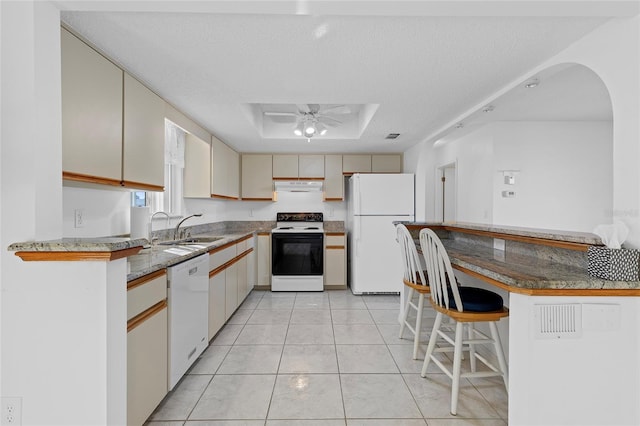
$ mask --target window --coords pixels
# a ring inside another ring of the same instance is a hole
[[[165,119],[165,155],[164,192],[156,192],[134,191],[132,194],[132,207],[150,206],[151,214],[162,210],[172,216],[181,216],[183,211],[183,181],[184,161],[185,131],[170,121]]]

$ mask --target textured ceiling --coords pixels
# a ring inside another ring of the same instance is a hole
[[[509,84],[606,21],[612,13],[598,9],[574,14],[555,11],[547,16],[539,9],[529,17],[513,13],[513,9],[496,9],[495,16],[467,16],[470,9],[460,9],[459,16],[441,16],[444,2],[346,2],[342,13],[338,2],[237,2],[185,2],[191,9],[181,8],[173,2],[142,2],[143,7],[122,6],[121,2],[97,2],[88,7],[83,2],[62,2],[64,23],[141,80],[168,101],[239,152],[401,152],[433,135],[461,114]],[[247,104],[282,104],[378,104],[378,108],[360,137],[349,140],[327,138],[319,140],[263,138],[247,112]],[[436,13],[416,9],[416,4],[440,6]],[[392,143],[383,138],[391,132],[402,135]],[[322,6],[331,10],[328,14],[314,13],[313,8]],[[395,6],[385,15],[384,4]]]

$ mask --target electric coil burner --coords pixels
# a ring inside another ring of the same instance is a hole
[[[272,291],[323,291],[324,285],[323,273],[324,269],[323,261],[324,247],[323,213],[277,213],[277,227],[272,230],[272,276],[271,287]]]

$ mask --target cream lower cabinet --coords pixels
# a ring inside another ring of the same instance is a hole
[[[225,302],[225,314],[227,321],[235,311],[238,305],[238,263],[236,262],[227,267],[225,271],[226,273],[225,281],[226,285]]]
[[[248,294],[248,280],[247,261],[247,257],[245,253],[238,261],[237,264],[237,305],[239,306]]]
[[[256,255],[257,271],[257,280],[256,285],[263,287],[270,287],[271,283],[271,267],[270,263],[271,239],[269,233],[259,233],[257,237],[257,251]]]
[[[224,325],[226,321],[226,271],[223,269],[218,269],[210,272],[209,283],[209,314],[208,337],[210,341]]]
[[[220,329],[244,300],[253,287],[249,282],[250,275],[255,276],[255,270],[251,271],[248,259],[253,252],[253,237],[247,237],[239,241],[215,248],[209,252],[210,265],[209,280],[209,339],[213,338]]]
[[[131,426],[142,425],[168,392],[168,328],[167,289],[166,273],[164,270],[128,283],[127,288],[127,406],[127,424]]]
[[[325,289],[341,289],[346,288],[346,235],[343,233],[327,233],[325,237],[325,272],[324,285]]]

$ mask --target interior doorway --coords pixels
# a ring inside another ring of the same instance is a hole
[[[456,162],[452,162],[441,166],[436,169],[436,179],[435,216],[437,220],[444,222],[456,222],[456,169],[457,171]]]

